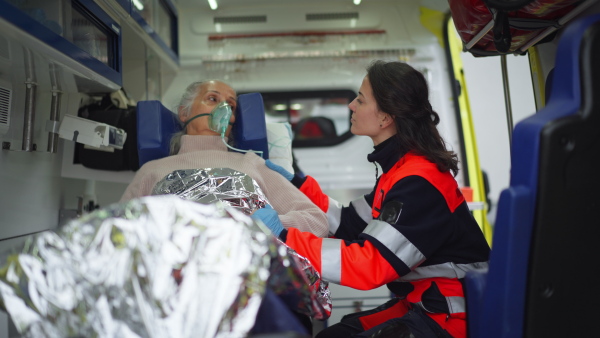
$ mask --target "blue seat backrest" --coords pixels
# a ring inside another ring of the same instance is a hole
[[[177,115],[162,105],[160,101],[151,100],[137,102],[137,136],[139,161],[140,167],[146,162],[168,156],[170,152],[170,144],[172,136],[181,130],[182,125],[179,120]],[[249,149],[263,151],[263,157],[268,159],[268,147],[266,126],[263,101],[260,93],[239,94],[236,115],[236,121],[232,130],[236,148],[247,150]]]
[[[180,131],[182,126],[177,115],[162,105],[161,101],[152,100],[147,101],[139,101],[137,104],[137,126],[138,152],[140,168],[146,162],[168,156],[170,152],[170,145],[171,137],[176,133]]]
[[[590,332],[597,332],[596,324],[600,295],[596,291],[600,266],[596,260],[600,228],[596,211],[598,207],[600,184],[596,172],[600,166],[600,73],[600,65],[596,61],[600,52],[600,14],[573,21],[565,28],[558,45],[550,98],[545,108],[516,125],[512,141],[510,186],[501,193],[497,212],[489,267],[488,271],[468,272],[466,279],[470,338],[481,337],[536,337],[559,336],[572,337],[589,336]]]
[[[269,158],[268,148],[267,131],[265,116],[263,99],[261,93],[250,93],[246,94],[239,94],[238,99],[236,113],[236,121],[232,129],[233,139],[237,148],[248,150],[262,151],[262,156],[265,160]]]

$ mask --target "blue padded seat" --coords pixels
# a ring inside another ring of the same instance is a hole
[[[597,318],[600,294],[597,290],[600,272],[597,247],[600,236],[598,213],[600,181],[596,175],[600,164],[600,65],[597,61],[600,50],[600,15],[592,15],[570,23],[563,31],[558,45],[550,98],[545,108],[516,125],[512,142],[510,186],[501,193],[497,212],[489,267],[487,271],[468,272],[466,279],[467,300],[470,338],[521,337],[584,337],[597,335]]]
[[[162,105],[160,101],[151,100],[137,102],[137,132],[139,161],[140,167],[146,162],[168,156],[170,152],[170,142],[173,135],[181,130],[182,126],[177,115]],[[268,159],[268,147],[266,126],[263,101],[260,93],[239,94],[236,112],[236,121],[232,129],[232,134],[236,148],[247,150],[249,149],[263,151],[263,158]]]

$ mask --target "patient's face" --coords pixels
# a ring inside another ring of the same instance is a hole
[[[210,114],[213,109],[221,102],[225,101],[231,106],[233,113],[230,120],[231,123],[235,123],[235,112],[237,104],[237,96],[234,90],[227,84],[217,81],[209,81],[199,88],[200,91],[193,103],[191,108],[190,115],[182,120],[184,123],[188,119],[200,114]],[[212,131],[209,127],[209,116],[202,116],[191,121],[187,128],[187,134],[192,135],[219,135],[219,133]],[[231,129],[231,125],[226,130],[225,135],[229,136]]]

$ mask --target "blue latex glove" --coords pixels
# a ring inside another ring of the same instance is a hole
[[[251,216],[252,219],[262,221],[271,231],[275,236],[279,236],[279,235],[284,229],[276,211],[267,203],[264,208],[259,209],[254,212]]]
[[[266,166],[272,170],[276,171],[284,177],[289,181],[290,181],[294,178],[294,174],[287,171],[287,170],[280,166],[272,162],[268,159],[265,162]]]

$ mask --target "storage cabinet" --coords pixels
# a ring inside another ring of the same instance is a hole
[[[51,56],[63,64],[78,63],[73,68],[84,68],[87,70],[72,69],[81,72],[91,71],[107,79],[117,87],[122,85],[121,46],[121,26],[92,0],[0,0],[0,19],[5,21],[27,34],[31,45],[38,40],[62,55]],[[35,48],[26,47],[35,53],[39,53],[44,47]],[[4,36],[11,36],[10,32]],[[28,43],[20,40],[16,42]],[[96,90],[93,85],[91,90]]]
[[[132,0],[130,5],[124,4],[131,9],[130,15],[152,39],[177,63],[179,62],[178,39],[177,29],[178,25],[178,20],[177,11],[171,0]],[[124,5],[123,0],[120,5]]]

